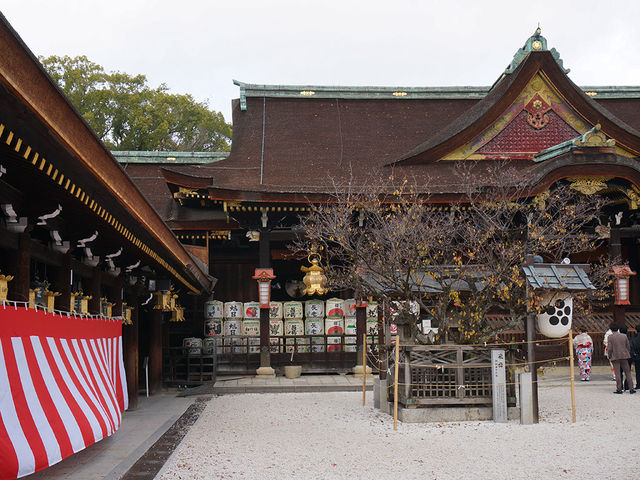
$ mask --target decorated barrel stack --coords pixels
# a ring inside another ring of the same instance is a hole
[[[305,303],[305,333],[308,335],[322,335],[319,337],[311,337],[310,341],[312,352],[324,352],[324,302],[320,300],[307,300]]]
[[[224,312],[223,333],[225,337],[229,337],[242,335],[242,328],[243,306],[243,302],[224,302]],[[246,353],[246,349],[243,345],[242,339],[236,338],[225,338],[224,340],[225,348],[223,349],[224,353]]]
[[[202,355],[202,347],[203,343],[201,338],[192,337],[188,337],[183,339],[184,353],[190,355]]]
[[[222,335],[223,327],[222,327],[224,307],[223,302],[215,300],[205,302],[205,336],[213,336]]]
[[[342,299],[333,298],[327,300],[327,317],[325,321],[325,333],[328,335],[327,340],[327,348],[329,352],[341,351],[342,340],[344,332],[344,303]]]
[[[248,353],[259,353],[260,349],[260,306],[258,302],[246,302],[244,305],[244,318],[242,322],[242,335],[247,336]]]
[[[304,314],[302,302],[292,301],[283,303],[283,309],[285,337],[305,334],[305,327],[303,318]],[[297,344],[297,352],[305,352],[309,350],[304,344],[304,340],[302,339],[286,338],[286,351],[289,353],[294,351],[294,344]]]
[[[270,349],[271,353],[281,353],[283,349],[284,321],[283,323],[283,306],[282,302],[270,302],[269,322],[270,322],[269,328],[270,340]]]

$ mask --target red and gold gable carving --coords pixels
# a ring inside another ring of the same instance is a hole
[[[549,122],[550,117],[546,114],[552,107],[544,101],[540,95],[536,93],[536,95],[525,105],[524,110],[528,113],[527,118],[527,123],[535,129],[543,129]]]
[[[578,137],[579,133],[568,124],[556,113],[552,110],[533,116],[530,111],[523,110],[503,130],[476,151],[476,155],[483,155],[485,159],[508,158],[531,158],[540,151],[570,139]]]
[[[529,82],[517,98],[503,114],[490,126],[474,139],[441,159],[444,160],[460,160],[471,159],[475,160],[505,158],[531,158],[539,151],[577,137],[592,128],[574,109],[563,100],[553,86],[538,72]],[[627,156],[633,155],[616,147],[617,153]]]

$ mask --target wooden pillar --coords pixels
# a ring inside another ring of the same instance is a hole
[[[90,314],[101,314],[101,300],[100,302],[102,273],[99,267],[94,267],[92,270],[92,274],[90,286],[90,290],[89,295],[92,297],[88,304],[88,309]]]
[[[382,380],[386,380],[387,376],[387,352],[385,346],[385,327],[384,323],[385,315],[385,302],[378,302],[378,333],[377,331],[378,339],[379,365],[379,378]]]
[[[532,379],[533,388],[532,397],[533,423],[538,423],[539,416],[538,395],[538,388],[537,365],[535,357],[535,313],[528,313],[526,319],[527,358]]]
[[[10,274],[14,275],[14,280],[9,283],[9,295],[7,299],[22,302],[27,302],[29,293],[30,283],[31,246],[31,240],[28,232],[19,233],[18,243],[18,247]]]
[[[610,234],[610,241],[609,254],[614,263],[623,264],[622,253],[621,236],[620,229],[616,228],[612,228]],[[613,318],[615,323],[619,326],[626,326],[625,309],[625,305],[614,305],[612,306],[613,310]]]
[[[362,365],[363,343],[363,337],[366,333],[366,307],[358,303],[356,307],[356,334],[357,356],[357,365]]]
[[[149,363],[149,388],[151,394],[155,393],[161,389],[162,385],[162,345],[163,337],[162,333],[163,327],[162,323],[163,311],[154,309],[152,312],[152,316],[150,326]]]
[[[62,266],[58,269],[54,284],[54,290],[61,294],[55,299],[55,308],[65,312],[70,311],[71,287],[71,262],[72,258],[71,254],[67,253],[62,256]]]
[[[270,331],[269,308],[260,308],[260,366],[257,370],[257,375],[273,375],[274,371],[271,366],[270,347]],[[263,227],[260,231],[259,254],[259,268],[271,268],[269,229]]]
[[[119,274],[114,281],[114,285],[109,289],[109,293],[108,300],[113,303],[112,312],[112,316],[118,316],[122,314],[123,292],[123,277]]]
[[[136,410],[138,406],[139,374],[139,304],[135,295],[130,295],[127,297],[128,305],[135,307],[132,313],[132,325],[123,325],[123,346],[124,366],[126,375],[129,401],[129,406],[128,410]]]

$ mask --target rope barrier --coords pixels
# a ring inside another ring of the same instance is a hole
[[[46,314],[51,313],[55,316],[57,314],[61,316],[72,316],[75,318],[100,320],[123,321],[123,317],[108,317],[101,314],[84,314],[75,312],[71,312],[57,309],[50,309],[38,304],[31,304],[30,302],[26,301],[2,300],[3,309],[6,309],[6,305],[13,306],[16,311],[18,307],[29,309],[30,308],[37,312],[38,311],[42,311]]]
[[[427,365],[418,363],[408,362],[399,362],[400,365],[408,365],[416,367],[427,368],[434,368],[439,369],[446,368],[450,369],[459,368],[491,368],[491,364],[471,364],[461,365],[449,364]],[[514,366],[524,366],[532,364],[556,362],[562,360],[568,360],[570,359],[569,355],[564,357],[559,357],[531,362],[505,363],[505,367]]]
[[[566,338],[562,337],[563,338],[549,339],[542,339],[529,341],[523,340],[515,342],[493,343],[466,344],[460,344],[452,345],[450,346],[465,347],[502,347],[510,345],[525,345],[529,343],[551,343],[556,342],[560,345],[566,343]],[[449,345],[436,345],[414,344],[401,344],[400,347],[428,347],[432,346],[441,347],[446,347]],[[390,344],[386,344],[389,346]]]
[[[399,386],[411,386],[424,387],[438,387],[439,392],[447,388],[452,389],[458,389],[463,388],[467,389],[480,388],[491,388],[492,385],[500,386],[517,385],[520,383],[518,382],[490,383],[477,383],[461,385],[454,384],[432,383],[408,383],[398,382]],[[570,386],[570,383],[557,383],[561,381],[565,382],[570,380],[571,377],[560,377],[553,379],[538,379],[536,383],[556,383],[557,385]]]

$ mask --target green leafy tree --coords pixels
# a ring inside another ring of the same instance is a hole
[[[148,84],[146,76],[142,75],[133,76],[122,72],[106,72],[103,67],[91,61],[86,57],[52,56],[40,59],[45,69],[108,148],[115,150],[212,151],[229,151],[232,127],[225,122],[221,113],[210,110],[206,102],[198,102],[190,95],[172,94],[164,83],[153,89]]]

